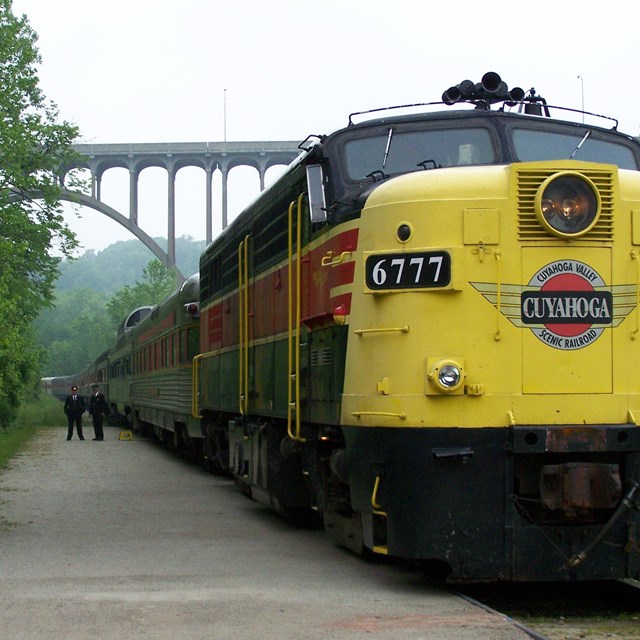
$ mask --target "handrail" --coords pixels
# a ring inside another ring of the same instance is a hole
[[[501,278],[501,261],[500,252],[496,251],[494,254],[496,260],[497,268],[497,282],[496,323],[496,332],[494,335],[494,341],[501,341],[500,321],[501,313],[501,289],[502,285]]]
[[[373,513],[380,516],[387,517],[387,513],[383,509],[382,505],[378,501],[378,494],[380,487],[381,479],[383,476],[383,472],[381,471],[376,474],[376,477],[374,483],[373,492],[371,498],[371,505],[373,509]]]
[[[301,250],[302,204],[305,194],[301,193],[297,200],[290,203],[288,213],[288,368],[287,373],[288,377],[287,386],[288,393],[287,412],[287,433],[290,439],[301,442],[306,440],[301,436],[300,401],[300,380],[299,376],[300,364],[301,295]],[[294,208],[296,208],[296,245],[297,253],[295,269],[296,281],[294,290],[293,281],[293,218]],[[293,415],[295,411],[295,431],[293,427]],[[295,292],[295,310],[293,299]]]
[[[238,280],[239,332],[239,411],[242,416],[246,415],[248,407],[248,355],[249,351],[248,344],[249,332],[248,328],[249,318],[248,264],[248,248],[249,234],[239,243],[238,250]]]
[[[352,251],[345,251],[340,254],[335,254],[331,251],[328,251],[326,255],[322,257],[321,262],[321,266],[325,267],[329,267],[336,266],[344,262],[352,255]]]
[[[199,362],[205,354],[197,354],[192,361],[192,416],[195,418],[200,418],[204,417],[200,414],[198,401],[199,393]]]
[[[378,493],[380,486],[381,479],[383,476],[383,472],[381,471],[377,473],[374,483],[373,492],[371,498],[372,514],[387,519],[387,512],[383,510],[382,506],[378,501]],[[386,555],[388,554],[388,546],[385,544],[379,545],[374,543],[372,548],[375,553]]]
[[[291,429],[293,402],[291,383],[291,377],[293,374],[293,333],[292,310],[293,302],[292,298],[293,284],[293,274],[292,270],[293,254],[293,212],[295,205],[295,201],[291,201],[288,210],[288,266],[287,270],[288,284],[288,310],[287,314],[288,326],[288,350],[287,373],[287,432],[290,439],[294,439]]]
[[[407,414],[403,412],[399,413],[390,412],[368,411],[356,411],[351,413],[351,415],[356,418],[359,418],[363,416],[394,417],[403,420],[407,420]]]
[[[631,339],[635,339],[640,329],[640,260],[638,255],[635,251],[631,251],[631,258],[635,260],[636,272],[636,328],[631,332]]]
[[[243,346],[244,328],[243,299],[242,291],[243,289],[243,250],[244,240],[239,243],[238,250],[238,331],[239,353],[238,389],[238,398],[240,415],[244,415],[244,407],[242,391],[243,389]]]
[[[400,332],[404,334],[409,333],[410,329],[409,325],[405,325],[401,327],[378,328],[366,329],[357,329],[353,332],[360,337],[365,334],[377,333],[394,332]]]
[[[248,260],[249,250],[249,236],[247,235],[245,239],[244,254],[244,308],[245,316],[244,327],[245,331],[244,342],[244,388],[243,390],[245,415],[248,411],[249,397],[249,317],[250,313],[249,308],[249,264]]]
[[[379,488],[381,477],[382,474],[378,473],[375,479],[373,491],[371,499],[371,505],[374,509],[374,513],[378,513],[382,514],[385,513],[381,511],[382,507],[378,502],[377,496]]]

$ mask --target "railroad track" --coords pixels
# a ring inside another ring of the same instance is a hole
[[[499,613],[513,620],[516,625],[536,640],[630,640],[640,638],[640,583],[632,581],[607,581],[588,583],[566,583],[475,585],[462,586],[455,592],[478,605]]]

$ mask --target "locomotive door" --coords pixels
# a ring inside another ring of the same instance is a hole
[[[612,393],[612,324],[613,309],[611,291],[611,251],[607,248],[565,248],[561,252],[556,248],[524,248],[522,254],[523,293],[521,297],[523,394],[561,394]]]

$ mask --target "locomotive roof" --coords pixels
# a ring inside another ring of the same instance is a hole
[[[354,131],[379,126],[399,124],[422,123],[448,122],[473,119],[480,119],[488,121],[495,119],[518,121],[529,124],[533,124],[542,122],[574,125],[581,128],[585,127],[621,136],[627,139],[636,139],[631,136],[617,130],[617,120],[610,117],[557,106],[548,106],[549,111],[554,110],[554,116],[558,113],[565,114],[567,118],[559,117],[533,115],[516,111],[503,109],[494,110],[473,108],[466,105],[455,109],[440,109],[432,111],[423,111],[393,115],[385,115],[378,117],[371,117],[358,122],[351,122],[352,116],[361,114],[351,114],[348,126],[337,130],[326,136],[318,138],[324,140],[347,131]],[[600,123],[581,121],[582,116],[589,116]],[[443,106],[445,103],[428,103],[434,106]],[[363,116],[373,112],[362,112]],[[397,108],[390,106],[389,111]],[[608,122],[612,126],[605,126]]]
[[[368,131],[389,127],[427,129],[459,125],[464,122],[491,127],[501,143],[493,164],[518,161],[505,138],[505,127],[522,123],[526,129],[571,132],[575,127],[575,135],[582,137],[587,132],[594,137],[633,146],[636,165],[640,166],[639,139],[617,131],[617,120],[609,117],[548,104],[532,88],[527,96],[521,89],[516,88],[509,91],[497,75],[488,73],[466,98],[457,99],[457,92],[465,88],[467,80],[445,91],[442,101],[382,108],[350,114],[347,126],[324,135],[312,134],[300,143],[302,152],[289,166],[286,172],[272,185],[260,193],[245,209],[249,216],[238,215],[202,254],[207,255],[215,244],[233,230],[246,225],[251,217],[250,211],[259,211],[274,201],[293,184],[304,176],[304,167],[341,153],[339,147],[347,140],[366,136]],[[339,208],[348,203],[351,209],[357,198],[379,180],[375,178],[364,181],[343,176],[338,179],[333,198]]]

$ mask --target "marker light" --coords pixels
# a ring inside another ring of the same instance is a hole
[[[539,188],[535,198],[535,207],[537,219],[543,227],[556,236],[565,238],[578,237],[587,233],[597,222],[601,203],[598,191],[593,183],[581,174],[570,172],[562,172],[554,175],[545,180]]]

